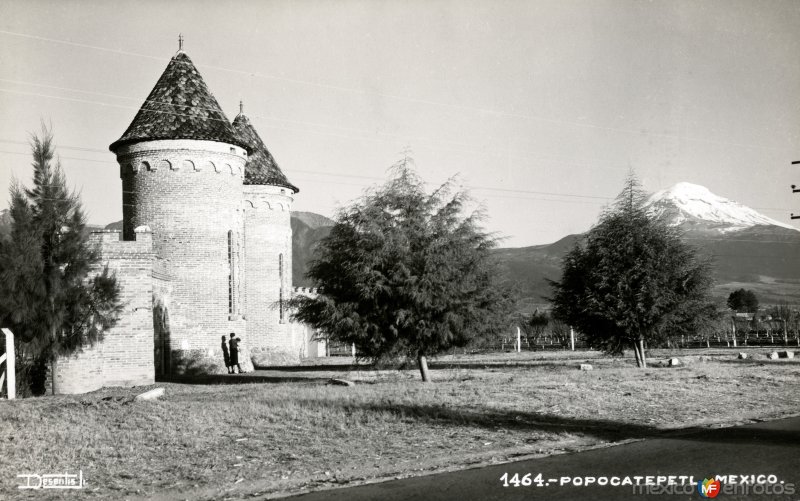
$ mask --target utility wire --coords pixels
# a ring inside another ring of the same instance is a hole
[[[386,93],[370,91],[363,89],[274,75],[210,65],[204,65],[205,68],[249,76],[314,86],[344,92],[365,95],[374,95],[389,99],[443,107],[458,110],[505,117],[523,119],[570,126],[630,134],[684,140],[688,141],[777,151],[783,149],[761,145],[687,137],[676,134],[652,132],[633,129],[618,128],[587,123],[542,117],[526,114],[508,112],[494,109],[469,106],[453,103],[447,103],[408,96],[400,96]],[[164,61],[166,58],[99,46],[26,34],[7,30],[0,30],[0,34],[15,36],[77,47],[109,52],[119,54]]]
[[[518,194],[529,194],[534,195],[557,196],[571,198],[604,200],[605,201],[614,199],[610,197],[604,197],[574,194],[550,192],[544,192],[529,190],[522,190],[488,187],[477,187],[465,186],[465,188],[472,190],[503,192],[508,192]],[[335,177],[347,177],[383,181],[383,178],[369,176],[327,173],[295,169],[291,172],[321,175]],[[73,157],[59,156],[60,159],[67,159],[79,161],[87,161],[101,163],[117,163],[110,161],[78,158]],[[15,152],[0,150],[0,153],[28,156],[31,153]],[[330,180],[322,180],[305,178],[304,181],[310,181],[324,183],[335,182]],[[351,184],[349,185],[368,187],[361,184],[343,183],[336,184]],[[510,198],[516,198],[529,199],[533,197],[507,197]],[[561,201],[563,200],[541,199],[547,201]]]
[[[112,163],[116,163],[109,160],[103,160],[80,158],[64,156],[57,156],[61,159],[66,159],[78,161],[83,161],[101,163],[111,164]],[[10,154],[17,155],[30,156],[30,152],[16,152],[4,150],[0,150],[0,153]]]
[[[468,186],[464,187],[473,191],[485,191],[511,194],[506,196],[492,195],[485,195],[494,198],[500,198],[549,201],[556,202],[573,202],[569,200],[564,200],[540,197],[543,196],[573,198],[602,201],[603,202],[582,202],[594,205],[604,205],[614,197],[607,197],[566,193],[562,193],[480,186]],[[352,174],[329,173],[318,171],[294,169],[291,172],[302,174],[309,174],[333,177],[343,177],[383,182],[385,178]],[[343,185],[368,187],[360,184],[337,182],[329,180],[322,180],[311,178],[297,178],[306,182],[325,183],[333,183]],[[62,159],[100,163],[117,164],[109,160],[102,160],[72,157],[59,155],[58,159]],[[66,147],[55,145],[60,148],[109,153],[103,150],[75,147]],[[0,150],[1,153],[25,156],[29,157],[30,153]],[[755,209],[782,212],[788,209],[755,207]],[[21,141],[0,139],[0,142],[4,142],[16,144],[29,144]],[[524,195],[538,195],[533,197]]]
[[[247,114],[247,118],[253,118],[279,121],[296,124],[362,133],[393,137],[397,137],[406,140],[414,140],[431,141],[443,143],[448,143],[459,146],[471,146],[470,144],[461,142],[443,139],[432,140],[428,138],[420,137],[412,137],[400,134],[378,131],[373,131],[355,128],[336,126],[321,123],[279,118],[255,114],[255,115]],[[39,87],[114,98],[140,102],[139,98],[84,90],[17,80],[6,79],[0,78],[0,82],[4,82],[19,85]],[[150,99],[144,99],[143,105],[148,103],[175,107],[179,106],[174,103],[167,102]],[[221,111],[220,108],[191,105],[192,109],[198,109],[216,112]],[[103,103],[95,102],[98,104],[108,105],[107,103]],[[55,96],[49,96],[47,97],[58,98]],[[10,90],[5,90],[8,92],[14,92]],[[149,111],[157,111],[155,110],[149,109]]]
[[[36,97],[42,97],[60,100],[93,104],[111,107],[137,110],[141,109],[158,113],[189,118],[199,118],[230,123],[226,120],[218,119],[156,109],[116,104],[92,100],[21,91],[4,88],[0,88],[0,92],[5,92]],[[497,152],[492,148],[485,148],[481,150],[473,150],[432,147],[418,144],[418,148],[442,152],[447,152],[473,156],[474,155],[526,160],[537,159],[549,160],[553,158],[571,158],[558,155],[545,155],[529,153],[522,155],[513,154],[501,151]],[[469,146],[465,143],[460,143],[447,140],[442,141],[420,137],[411,137],[399,134],[384,133],[351,128],[343,128],[323,124],[256,115],[255,117],[274,121],[349,131],[361,132],[383,136],[390,136],[405,140],[425,141],[433,143],[444,142]],[[270,125],[264,125],[268,128],[292,132],[310,133],[341,138],[373,142],[386,142],[391,140],[374,137],[348,135],[316,130],[300,130]],[[560,165],[577,166],[586,166],[589,162],[578,159],[578,162],[569,163],[561,161]],[[629,171],[629,167],[607,165],[603,168],[624,171]]]
[[[4,34],[54,43],[72,46],[76,47],[93,49],[103,51],[132,56],[146,58],[163,61],[164,57],[159,57],[127,51],[102,47],[86,44],[62,40],[38,36],[5,30],[0,30],[0,34]]]

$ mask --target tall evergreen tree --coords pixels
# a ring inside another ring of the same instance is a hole
[[[54,363],[59,356],[69,355],[101,339],[105,331],[115,325],[122,310],[119,285],[107,267],[100,269],[98,250],[88,241],[85,218],[78,195],[68,189],[60,164],[54,161],[53,133],[43,126],[41,136],[33,136],[31,141],[34,174],[32,189],[23,188],[16,181],[11,188],[10,212],[12,223],[10,236],[0,243],[0,325],[11,328],[18,341],[18,349],[24,362],[33,361],[33,365]]]
[[[308,275],[322,291],[317,298],[299,297],[292,302],[296,310],[294,317],[322,331],[329,339],[355,345],[361,358],[375,360],[406,357],[418,362],[423,381],[429,381],[427,358],[453,347],[463,346],[481,337],[498,333],[505,325],[512,304],[509,293],[497,283],[499,272],[490,252],[496,241],[479,227],[481,212],[463,215],[467,194],[456,190],[450,181],[429,195],[406,159],[395,167],[394,177],[385,185],[340,212],[329,236],[320,242],[316,258],[311,264]]]
[[[648,214],[645,205],[645,196],[635,176],[631,174],[615,203],[601,215],[600,220],[563,259],[561,280],[552,282],[554,314],[583,333],[590,345],[610,353],[621,354],[625,348],[633,348],[638,367],[646,367],[644,343],[658,344],[666,340],[667,336],[695,330],[714,316],[715,308],[709,292],[712,284],[710,262],[699,257],[694,249],[683,242],[679,230]]]
[[[728,307],[737,312],[742,313],[756,313],[758,310],[759,302],[756,295],[752,290],[747,290],[742,288],[731,293],[728,298],[727,303]]]

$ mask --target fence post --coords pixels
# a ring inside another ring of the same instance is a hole
[[[15,364],[14,341],[14,334],[8,329],[3,327],[2,331],[5,336],[6,362],[6,371],[7,375],[6,379],[7,389],[8,400],[15,399],[16,382],[15,375]]]
[[[784,345],[787,346],[788,346],[788,334],[787,330],[786,321],[785,319],[780,319],[782,320],[784,329],[783,328]]]

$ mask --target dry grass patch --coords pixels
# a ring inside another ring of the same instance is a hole
[[[435,384],[418,383],[416,371],[352,371],[346,374],[363,382],[351,388],[307,382],[194,386],[167,383],[164,400],[134,403],[130,397],[141,390],[107,390],[86,395],[42,398],[0,404],[0,496],[40,499],[59,499],[63,491],[16,491],[16,473],[82,472],[89,483],[85,490],[69,493],[77,498],[106,498],[143,497],[206,499],[297,491],[301,489],[504,460],[522,455],[572,450],[607,442],[658,435],[666,430],[697,425],[730,424],[752,419],[769,419],[800,411],[795,395],[800,387],[800,364],[729,363],[717,361],[677,368],[636,369],[617,359],[592,360],[595,371],[577,371],[575,361],[547,364],[545,359],[531,358],[528,366],[467,369],[459,367],[434,371]]]

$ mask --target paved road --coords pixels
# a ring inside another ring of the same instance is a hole
[[[750,499],[800,500],[800,417],[739,427],[690,432],[613,447],[473,469],[348,488],[320,491],[290,498],[297,501],[334,500],[356,501],[361,500],[522,500],[541,499],[556,500],[683,499],[705,499],[691,485],[691,492],[670,495],[651,493],[635,493],[633,487],[559,485],[562,477],[608,477],[610,483],[615,476],[622,482],[627,475],[634,482],[633,476],[694,476],[695,481],[714,475],[775,475],[782,484],[770,485],[768,494],[763,486],[737,485],[738,493],[725,492],[734,487],[731,481],[724,482],[717,500]],[[505,472],[510,479],[515,474],[542,474],[543,486],[505,487],[500,479]],[[790,483],[796,484],[792,495]],[[722,409],[708,412],[728,412]],[[557,479],[548,485],[547,479]]]

